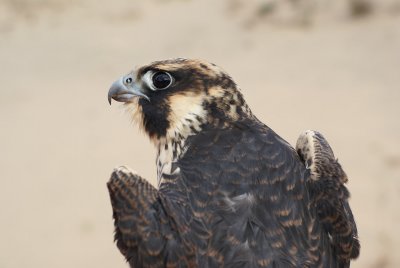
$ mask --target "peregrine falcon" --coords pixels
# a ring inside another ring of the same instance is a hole
[[[158,188],[154,187],[142,177],[125,167],[120,167],[114,170],[107,185],[110,193],[115,227],[115,238],[117,246],[131,267],[349,267],[350,260],[358,257],[360,246],[355,222],[348,202],[349,192],[345,186],[347,177],[325,138],[317,131],[307,131],[300,135],[295,149],[271,129],[256,118],[245,101],[237,85],[227,73],[215,65],[202,60],[180,59],[171,59],[152,63],[134,70],[115,81],[108,92],[108,100],[124,102],[133,118],[149,137],[157,149],[157,160]]]

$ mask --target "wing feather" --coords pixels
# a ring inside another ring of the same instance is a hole
[[[360,245],[356,225],[348,201],[350,195],[348,190],[345,185],[348,180],[347,176],[338,161],[334,156],[333,152],[326,139],[319,133],[315,131],[305,131],[299,138],[296,147],[298,153],[304,163],[308,167],[310,174],[310,179],[308,182],[312,201],[316,207],[319,219],[323,224],[325,229],[331,236],[331,242],[335,250],[335,254],[345,265],[349,265],[350,260],[358,257],[360,249]]]
[[[205,235],[204,229],[198,228],[199,224],[194,220],[190,211],[180,200],[175,200],[166,197],[163,193],[158,191],[144,179],[130,171],[124,167],[120,167],[113,172],[107,185],[109,190],[113,211],[113,215],[115,222],[115,238],[118,247],[129,263],[131,267],[192,267],[198,265],[197,259],[197,255],[200,251],[199,235]]]

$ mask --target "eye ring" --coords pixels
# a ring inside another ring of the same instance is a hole
[[[158,90],[162,90],[166,89],[171,86],[174,80],[172,76],[168,72],[162,71],[156,71],[158,72],[154,72],[151,76],[151,82],[154,89]]]
[[[125,82],[128,84],[132,83],[133,79],[130,77],[129,77],[125,79]]]

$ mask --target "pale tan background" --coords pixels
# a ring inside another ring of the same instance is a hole
[[[145,136],[131,125],[120,104],[108,105],[106,98],[109,85],[117,78],[134,67],[156,60],[180,56],[206,59],[220,65],[234,77],[256,115],[293,145],[302,129],[318,129],[328,138],[350,178],[351,202],[358,225],[362,244],[361,257],[352,267],[400,267],[400,39],[400,1],[376,0],[357,7],[355,1],[297,0],[264,1],[260,0],[155,1],[0,0],[0,260],[0,268],[39,267],[128,267],[113,243],[113,225],[108,194],[105,184],[114,166],[126,164],[154,182],[155,174],[155,152]]]

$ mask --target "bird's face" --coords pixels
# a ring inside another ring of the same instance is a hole
[[[128,107],[137,123],[145,130],[152,140],[181,138],[200,130],[202,125],[208,122],[212,115],[220,119],[237,118],[241,112],[250,112],[234,82],[226,73],[213,64],[204,61],[183,59],[174,59],[155,62],[137,69],[120,78],[112,84],[108,94],[108,99],[111,105],[111,99],[125,103]]]

